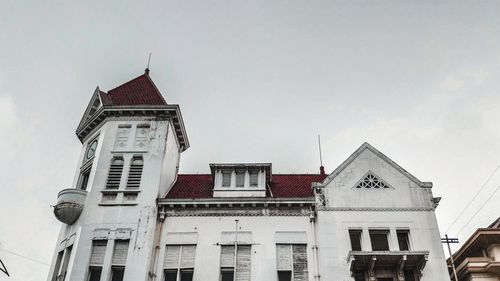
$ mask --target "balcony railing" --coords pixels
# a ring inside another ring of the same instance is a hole
[[[62,222],[69,225],[74,223],[80,215],[83,209],[87,193],[87,191],[78,189],[64,189],[58,193],[58,199],[57,203],[54,207],[54,213],[57,219]]]

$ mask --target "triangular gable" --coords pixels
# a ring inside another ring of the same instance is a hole
[[[433,183],[427,182],[422,182],[415,177],[385,155],[369,144],[369,143],[365,142],[339,166],[331,173],[325,178],[321,184],[323,186],[327,185],[337,176],[353,161],[365,150],[368,149],[384,161],[390,165],[395,169],[400,172],[416,184],[421,187],[426,188],[431,188]]]
[[[103,107],[103,103],[101,99],[101,92],[98,86],[96,89],[86,109],[78,126],[79,129],[86,121],[90,119],[95,115],[99,108]]]

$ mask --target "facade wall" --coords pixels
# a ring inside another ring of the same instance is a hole
[[[308,280],[314,280],[314,259],[312,248],[314,243],[311,231],[311,224],[307,216],[223,216],[219,217],[166,217],[160,244],[160,253],[157,265],[157,274],[159,280],[163,280],[162,262],[164,257],[167,240],[167,236],[172,233],[180,233],[193,232],[197,233],[197,245],[193,281],[218,281],[220,277],[220,252],[221,232],[235,232],[235,219],[239,220],[239,231],[252,233],[251,280],[256,281],[264,280],[271,281],[277,281],[276,240],[276,232],[288,231],[293,232],[304,232],[307,244],[308,276]]]
[[[111,253],[113,238],[116,232],[121,230],[129,233],[129,247],[124,281],[146,280],[148,274],[149,262],[154,246],[154,235],[156,226],[157,212],[156,200],[158,195],[161,177],[157,175],[165,175],[171,179],[178,161],[178,149],[175,141],[169,148],[173,163],[165,166],[173,166],[169,172],[162,173],[166,144],[165,140],[167,136],[168,120],[157,121],[152,118],[138,118],[134,120],[128,120],[108,120],[92,135],[85,140],[79,163],[82,163],[88,141],[93,139],[95,135],[99,135],[99,144],[92,164],[92,168],[87,189],[88,192],[83,210],[78,220],[73,225],[62,225],[48,280],[52,280],[56,257],[60,249],[73,244],[71,258],[67,272],[71,274],[66,280],[79,281],[87,280],[92,240],[100,237],[108,240],[108,249]],[[116,155],[124,158],[125,162],[122,175],[120,189],[123,189],[126,182],[131,159],[135,156],[142,156],[144,162],[139,192],[136,199],[132,201],[122,201],[123,192],[118,192],[116,202],[124,202],[128,204],[103,205],[103,194],[111,161]],[[116,145],[116,138],[119,125],[130,125],[128,144],[120,148]],[[136,138],[137,125],[150,124],[149,132],[145,138]],[[101,280],[108,280],[109,274],[109,268],[105,263]],[[73,189],[77,186],[80,173],[79,168],[74,179]],[[101,236],[107,232],[108,236]]]
[[[322,189],[324,197],[319,199],[326,205],[318,207],[318,242],[322,280],[354,280],[350,275],[348,256],[351,247],[348,229],[362,229],[362,251],[372,251],[368,229],[385,229],[390,231],[388,236],[390,251],[399,251],[396,230],[401,229],[409,230],[410,250],[415,251],[429,251],[429,257],[423,272],[422,280],[449,280],[444,253],[440,241],[439,231],[433,207],[431,188],[422,188],[403,173],[369,149],[364,149],[338,174]],[[389,188],[356,188],[357,184],[369,171],[387,184]]]

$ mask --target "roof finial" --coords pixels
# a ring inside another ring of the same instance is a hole
[[[321,175],[325,175],[325,172],[322,160],[322,156],[321,145],[320,135],[318,135],[318,142],[319,148],[320,164],[320,173]]]
[[[151,52],[150,52],[148,60],[147,66],[145,70],[145,74],[148,75],[149,75],[149,68],[151,56]]]

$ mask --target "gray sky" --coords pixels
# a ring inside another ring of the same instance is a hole
[[[423,181],[433,181],[433,195],[444,197],[436,213],[441,231],[445,231],[461,209],[481,186],[500,162],[500,15],[500,1],[320,1],[80,1],[4,1],[0,3],[0,171],[0,250],[0,258],[5,262],[15,281],[45,280],[48,266],[9,254],[5,249],[49,264],[61,224],[55,219],[49,206],[55,203],[58,191],[71,186],[81,146],[73,133],[97,84],[106,91],[143,73],[148,55],[152,51],[151,76],[168,102],[180,104],[192,147],[181,156],[181,173],[209,172],[209,162],[273,162],[273,172],[288,173],[318,172],[317,133],[322,135],[324,162],[329,173],[366,140]],[[487,225],[500,215],[500,191],[458,236],[464,241],[475,228]],[[448,233],[453,237],[500,184],[499,171],[466,213]]]

